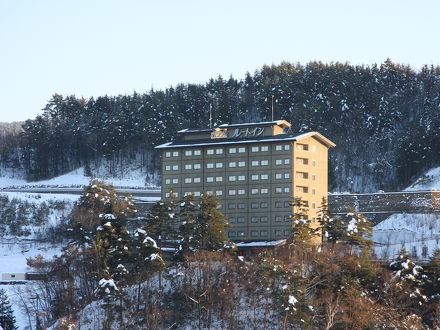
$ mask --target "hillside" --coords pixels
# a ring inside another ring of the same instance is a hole
[[[276,117],[290,121],[294,132],[319,131],[338,145],[330,153],[330,191],[370,192],[380,190],[392,191],[401,189],[430,168],[440,165],[440,113],[440,68],[426,66],[418,70],[388,60],[382,64],[369,66],[354,66],[349,64],[312,62],[306,65],[286,63],[263,68],[240,79],[219,77],[202,84],[183,84],[160,91],[152,90],[146,93],[82,99],[74,96],[54,95],[40,115],[24,124],[22,133],[5,146],[0,154],[0,173],[10,173],[31,180],[48,179],[71,171],[81,166],[92,171],[103,162],[109,164],[109,176],[125,172],[128,165],[141,168],[145,177],[158,177],[159,160],[153,146],[173,138],[177,130],[192,127],[208,127],[210,108],[214,124],[245,122],[270,119],[272,99]]]

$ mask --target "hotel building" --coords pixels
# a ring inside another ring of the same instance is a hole
[[[323,197],[327,197],[328,175],[328,149],[336,145],[316,131],[296,135],[291,132],[291,124],[283,120],[279,121],[224,125],[211,129],[186,129],[179,131],[177,140],[155,147],[162,152],[162,198],[169,197],[172,190],[178,199],[189,193],[199,197],[202,193],[215,194],[220,202],[222,211],[229,221],[228,235],[231,240],[240,241],[266,241],[286,238],[290,235],[292,208],[290,203],[294,197],[300,197],[308,205],[308,216],[313,225],[316,221],[317,213]]]

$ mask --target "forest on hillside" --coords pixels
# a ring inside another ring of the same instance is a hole
[[[271,107],[273,98],[276,119],[284,119],[292,123],[293,132],[319,131],[338,145],[330,153],[330,190],[363,192],[401,189],[429,168],[440,165],[440,67],[425,66],[419,70],[387,60],[380,65],[356,66],[348,64],[312,62],[305,65],[284,62],[278,65],[265,66],[253,73],[248,73],[243,79],[216,77],[203,84],[182,84],[163,90],[156,90],[128,95],[108,96],[87,99],[54,94],[40,115],[24,123],[22,133],[12,129],[9,135],[2,135],[1,140],[9,142],[0,144],[0,168],[19,168],[28,179],[35,180],[56,176],[81,166],[87,166],[103,158],[118,164],[133,160],[144,166],[149,174],[159,170],[158,154],[152,149],[155,145],[173,139],[180,128],[208,127],[210,107],[214,124],[249,122],[271,119]]]

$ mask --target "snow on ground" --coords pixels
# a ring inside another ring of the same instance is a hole
[[[24,179],[20,179],[7,177],[0,177],[0,188],[11,187],[19,187],[23,186],[30,187],[48,186],[67,187],[76,187],[88,185],[92,178],[85,175],[83,166],[71,172],[51,179],[33,182],[28,182]],[[100,180],[118,187],[124,187],[141,188],[152,187],[155,185],[147,182],[146,181],[145,174],[142,174],[140,170],[125,172],[124,178],[120,178],[101,176],[94,177],[94,179]]]
[[[438,168],[433,168],[427,172],[422,176],[418,179],[411,185],[405,189],[406,191],[421,190],[440,190],[440,167],[436,167]]]
[[[387,259],[396,256],[403,246],[411,254],[419,259],[426,259],[430,257],[437,248],[440,248],[440,214],[394,214],[373,228],[373,240],[375,243],[375,251],[378,257]]]

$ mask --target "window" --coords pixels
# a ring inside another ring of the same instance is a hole
[[[206,193],[209,197],[210,196],[214,195],[214,192],[212,191],[206,191]]]
[[[175,157],[179,156],[179,152],[177,151],[173,151],[175,152],[172,152],[173,157]]]
[[[284,176],[285,179],[289,179],[290,177],[290,173],[285,173]]]
[[[164,195],[168,198],[171,197],[178,197],[178,193],[176,192],[172,193],[168,192]]]
[[[315,223],[316,223],[316,217],[312,217],[312,222]]]
[[[278,201],[275,202],[275,207],[278,208],[282,208],[282,202]]]
[[[260,236],[264,236],[262,237],[268,236],[268,231],[266,230],[261,230],[260,232]]]
[[[251,180],[255,180],[254,181],[259,179],[259,175],[257,173],[256,175],[252,175],[251,178]]]
[[[252,190],[251,188],[251,194],[253,195],[258,194],[259,190],[257,188],[253,188]]]
[[[267,152],[269,149],[269,147],[267,146],[261,146],[261,151],[263,152]]]
[[[275,159],[275,165],[282,165],[282,160],[281,159],[277,159],[276,161]]]
[[[238,150],[239,153],[245,153],[246,152],[246,148],[244,147],[239,147]]]
[[[284,230],[284,235],[286,236],[290,235],[290,230]]]
[[[236,176],[229,176],[228,180],[231,182],[236,181]]]
[[[222,182],[223,181],[223,177],[219,176],[220,177],[216,177],[215,181],[218,182]]]
[[[282,174],[280,173],[276,173],[275,178],[278,179],[282,179]]]
[[[195,183],[200,183],[201,181],[202,180],[198,177],[196,178],[194,178],[193,181]]]
[[[261,176],[261,180],[268,180],[268,174],[262,174]]]
[[[267,216],[264,216],[260,217],[260,222],[265,223],[269,222],[268,221],[268,217]]]
[[[214,163],[207,163],[206,167],[211,169],[214,168]]]
[[[277,151],[281,151],[282,149],[282,145],[276,145],[275,150]]]
[[[244,209],[245,207],[245,203],[238,203],[237,206],[238,209]]]
[[[244,237],[244,235],[245,235],[243,231],[237,231],[237,236],[240,237]]]
[[[237,217],[237,223],[244,223],[245,221],[244,217]]]
[[[244,161],[240,161],[239,163],[238,161],[238,167],[245,167],[246,165]]]
[[[304,172],[296,172],[296,177],[302,179],[308,179],[308,173]]]
[[[253,237],[257,237],[259,234],[259,232],[254,230],[251,231],[251,236]]]
[[[243,189],[239,189],[238,191],[238,195],[244,195],[245,194],[245,190]]]
[[[179,166],[177,165],[173,165],[172,167],[173,171],[175,171],[179,169]]]
[[[187,170],[191,170],[192,168],[192,164],[185,164],[185,169]]]
[[[312,174],[312,180],[315,181],[316,179],[316,174]]]
[[[306,144],[299,144],[298,142],[297,146],[297,150],[302,150],[307,151],[308,149],[308,145]]]
[[[282,193],[282,188],[280,187],[276,187],[275,189],[275,193],[280,194],[278,193]]]
[[[208,154],[206,155],[213,155],[214,153],[214,149],[207,149],[206,153]]]
[[[290,205],[290,201],[285,201],[284,204],[284,208],[288,208],[292,205]]]
[[[234,147],[230,148],[229,149],[229,153],[231,154],[235,154],[237,151],[238,150]]]
[[[278,236],[282,236],[282,230],[275,230],[275,236],[280,237]],[[228,236],[231,237],[233,236]],[[235,232],[234,233],[235,235]]]
[[[223,163],[219,162],[217,163],[216,164],[216,168],[223,168]]]
[[[166,165],[165,168],[166,171],[170,171],[171,170],[171,166],[170,165]]]
[[[283,191],[285,192],[283,193],[290,193],[290,187],[284,187]]]
[[[223,191],[222,190],[218,190],[214,193],[218,196],[222,196],[223,195]]]
[[[234,231],[230,231],[229,233],[228,231],[228,236],[229,238],[233,238],[236,237],[236,232]]]
[[[302,193],[300,192],[304,193],[308,193],[308,187],[302,186],[297,186],[296,189],[297,187],[296,191]]]
[[[262,193],[260,194],[268,194],[268,189],[266,188],[262,188],[260,192]]]
[[[308,207],[309,205],[308,201],[302,201],[304,207]]]
[[[185,156],[192,156],[192,153],[194,153],[190,150],[186,150],[185,152]]]
[[[315,167],[316,167],[317,163],[317,161],[315,160],[312,161],[312,166]]]
[[[251,162],[251,166],[259,166],[259,161],[257,160],[255,160]]]
[[[171,157],[171,152],[166,152],[165,155],[165,157]]]
[[[232,189],[228,191],[228,194],[231,195],[236,195],[236,190],[234,189]]]
[[[316,195],[316,188],[312,188],[312,195]]]
[[[261,202],[260,205],[261,208],[267,208],[268,207],[268,203],[266,202]]]
[[[234,203],[229,203],[228,205],[228,209],[235,209],[236,208],[236,204]]]
[[[240,175],[239,177],[238,175],[238,181],[245,181],[245,176],[244,175]]]
[[[217,148],[215,151],[215,152],[217,155],[222,154],[223,154],[223,149],[221,148]]]
[[[197,163],[198,164],[194,164],[194,169],[201,169],[201,164]]]
[[[254,209],[260,208],[259,207],[259,203],[257,202],[252,202],[251,204],[251,208]]]
[[[199,197],[200,197],[201,193],[199,191],[195,191],[197,192],[194,192],[194,196]]]
[[[275,222],[281,222],[282,221],[282,217],[278,215],[279,216],[275,216]]]
[[[165,179],[165,184],[170,184],[171,182],[171,180],[169,179]]]
[[[221,210],[222,208],[223,210],[223,204],[218,204],[217,207],[217,209]]]
[[[284,150],[286,151],[290,150],[290,145],[288,144],[286,145],[284,145]]]
[[[251,222],[254,223],[258,222],[259,220],[260,219],[256,216],[252,216],[251,218]]]
[[[296,163],[299,165],[308,165],[308,159],[306,158],[302,158],[298,157],[296,160]]]
[[[291,220],[291,216],[289,215],[285,215],[284,218],[284,222],[289,222]]]
[[[214,182],[214,177],[207,177],[206,180],[206,182],[210,183]]]
[[[229,223],[235,223],[236,222],[236,218],[234,217],[229,217],[228,220]]]
[[[194,150],[194,155],[196,156],[200,156],[201,154],[201,150]]]
[[[236,162],[229,162],[229,167],[231,168],[232,167],[236,167]]]
[[[312,202],[312,209],[315,209],[316,207],[316,203],[314,202]]]
[[[285,165],[289,165],[290,163],[290,159],[285,159],[284,162]]]
[[[269,165],[269,161],[267,160],[262,160],[261,162],[261,166],[268,166]]]
[[[253,146],[251,149],[252,152],[259,152],[259,147],[257,146]]]
[[[192,183],[192,178],[186,178],[185,177],[184,182],[188,184],[188,183]]]
[[[174,184],[178,184],[179,180],[177,178],[173,178],[175,179],[172,179],[172,183]]]

